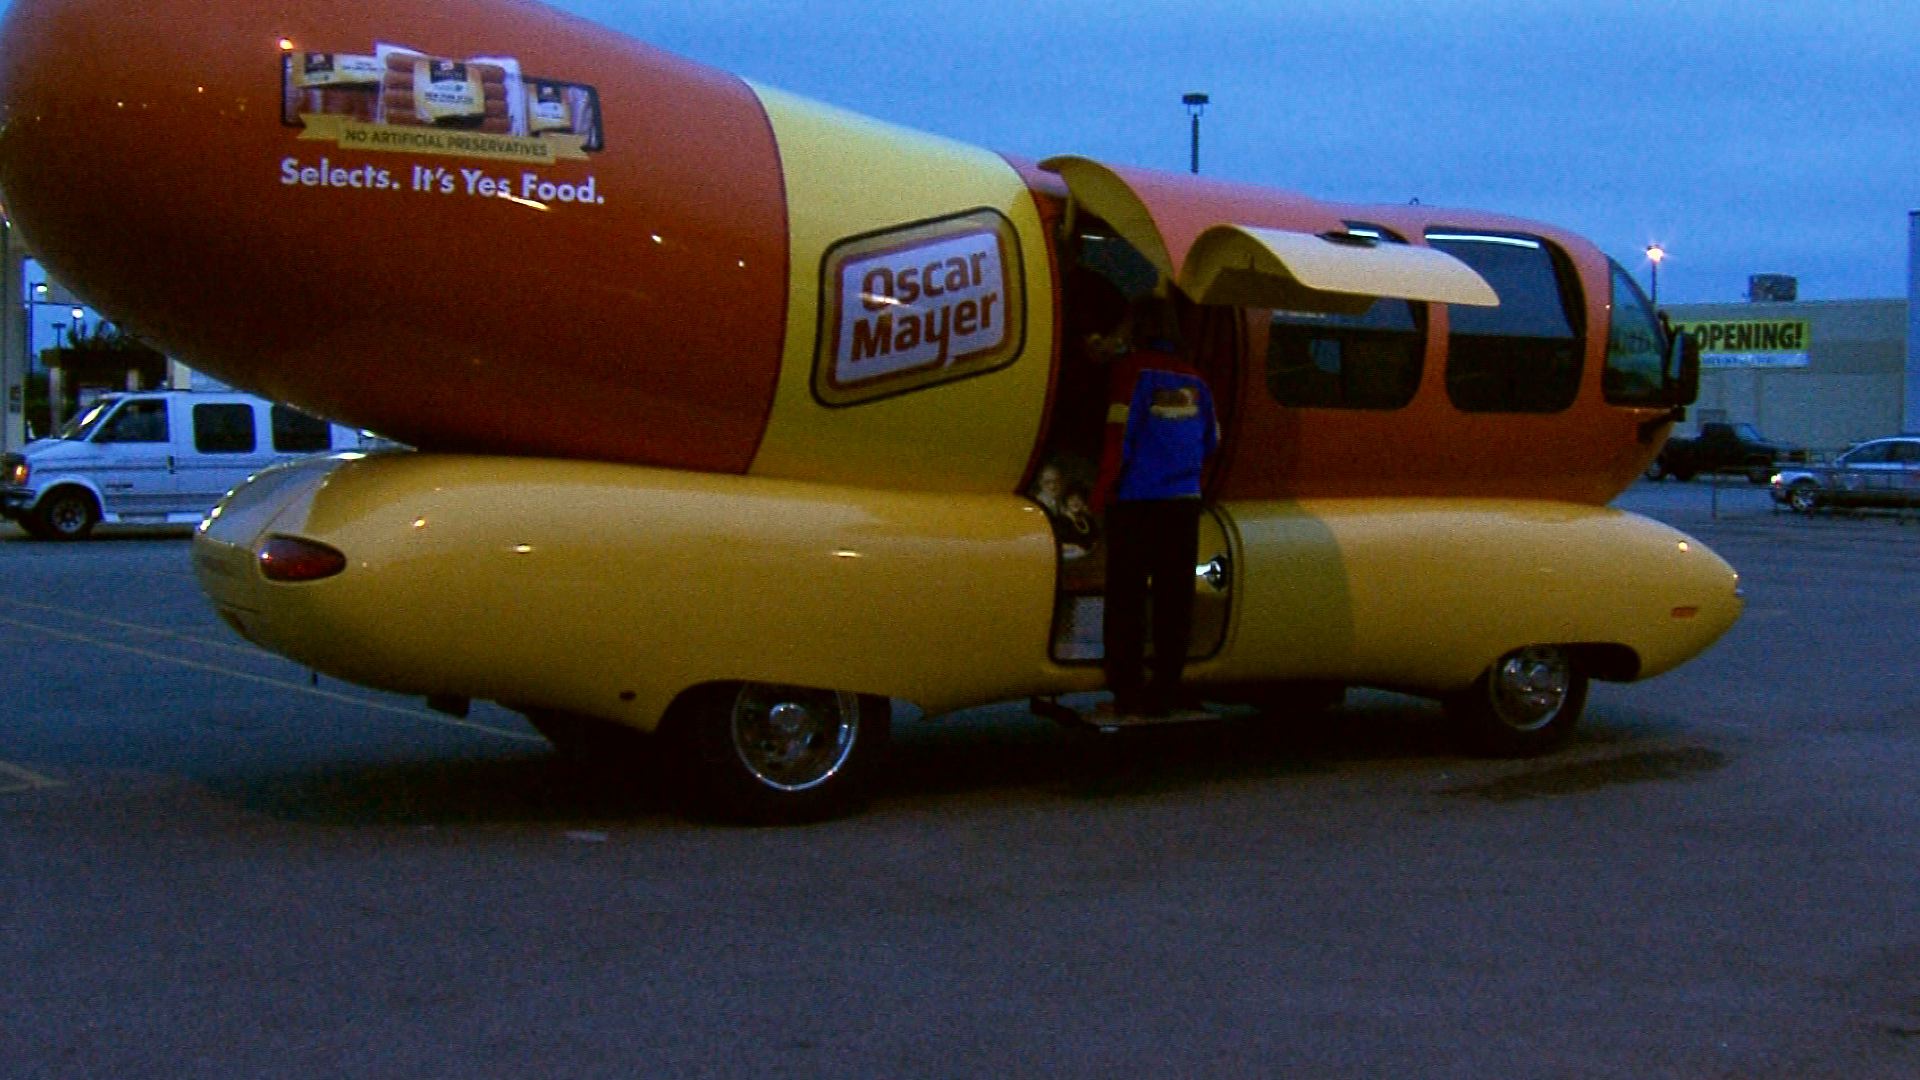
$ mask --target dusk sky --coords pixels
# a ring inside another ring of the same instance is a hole
[[[1909,210],[1920,209],[1920,7],[1911,0],[1811,4],[1462,0],[1386,3],[1351,0],[1116,5],[1079,0],[910,4],[792,0],[713,0],[695,5],[562,0],[561,7],[702,63],[892,122],[1031,158],[1067,153],[1179,171],[1187,168],[1189,129],[1181,94],[1201,90],[1213,97],[1202,121],[1202,172],[1342,201],[1426,203],[1502,211],[1558,224],[1587,236],[1646,281],[1645,246],[1656,240],[1670,252],[1659,279],[1662,302],[1741,300],[1751,273],[1796,275],[1803,300],[1905,296]]]

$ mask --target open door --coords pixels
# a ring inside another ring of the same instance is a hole
[[[1080,214],[1059,245],[1062,262],[1063,348],[1046,441],[1030,496],[1048,512],[1057,540],[1058,566],[1051,658],[1058,662],[1097,663],[1105,656],[1102,635],[1106,560],[1105,525],[1087,509],[1106,434],[1110,369],[1086,347],[1086,335],[1105,332],[1131,301],[1166,287],[1156,267],[1109,223],[1090,214]],[[1214,389],[1216,413],[1224,430],[1232,429],[1243,347],[1237,311],[1232,308],[1191,306],[1181,327],[1187,356]],[[1211,568],[1205,581],[1197,576],[1193,657],[1211,656],[1224,641],[1231,558],[1223,525],[1211,513],[1203,515],[1197,572]]]
[[[1189,176],[1115,167],[1081,157],[1056,157],[1041,164],[1064,179],[1070,200],[1060,245],[1064,352],[1035,498],[1051,512],[1078,485],[1092,485],[1105,421],[1106,373],[1083,350],[1080,338],[1112,290],[1131,300],[1145,292],[1175,289],[1193,302],[1193,321],[1183,326],[1189,357],[1215,391],[1217,413],[1231,443],[1245,308],[1358,314],[1382,297],[1479,306],[1497,306],[1495,290],[1465,263],[1441,251],[1352,230],[1331,208],[1307,198]],[[1093,662],[1102,658],[1103,548],[1067,538],[1087,534],[1069,518],[1062,535],[1052,652],[1058,662]],[[1191,657],[1212,656],[1224,642],[1233,587],[1230,533],[1217,511],[1202,515]]]

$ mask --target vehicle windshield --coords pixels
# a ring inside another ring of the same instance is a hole
[[[1758,442],[1765,441],[1764,436],[1750,423],[1739,423],[1732,426],[1737,435],[1746,440]]]
[[[119,399],[110,399],[98,402],[68,422],[53,438],[62,440],[85,441],[98,429]]]

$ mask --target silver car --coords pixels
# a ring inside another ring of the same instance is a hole
[[[1772,479],[1772,498],[1798,512],[1807,513],[1829,506],[1892,507],[1920,506],[1920,436],[1898,436],[1872,440],[1856,445],[1829,464],[1797,465],[1781,469]]]

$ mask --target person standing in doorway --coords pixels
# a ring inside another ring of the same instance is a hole
[[[1190,638],[1203,472],[1220,439],[1211,391],[1200,373],[1182,355],[1180,321],[1173,300],[1148,295],[1134,303],[1109,378],[1109,407],[1099,479],[1094,492],[1094,510],[1106,513],[1107,568],[1104,619],[1105,669],[1116,715],[1157,716],[1196,707],[1199,701],[1181,685]],[[1149,596],[1151,597],[1153,654],[1150,683],[1144,654]]]

